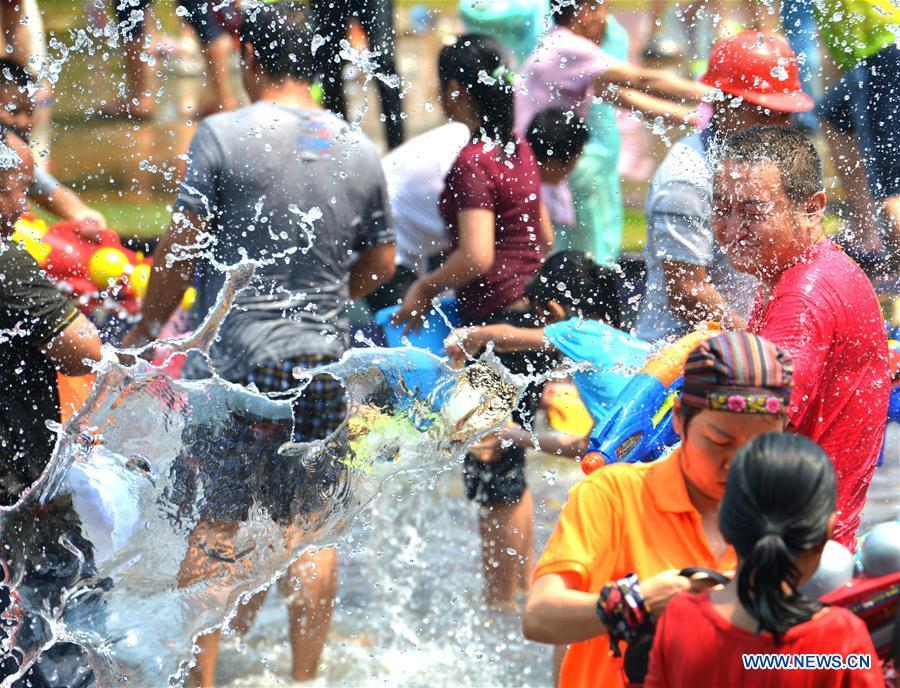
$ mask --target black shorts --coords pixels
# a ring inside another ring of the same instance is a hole
[[[509,505],[519,502],[527,489],[525,474],[525,449],[521,447],[510,447],[504,450],[496,461],[488,463],[479,460],[471,454],[467,454],[464,461],[463,475],[467,499],[483,506],[499,504]]]
[[[227,3],[216,3],[211,0],[178,0],[177,4],[183,9],[183,16],[196,32],[202,46],[207,46],[226,32],[220,17],[213,11],[213,5],[217,5],[217,10],[225,17],[230,18],[237,11]],[[130,41],[141,37],[144,33],[145,13],[153,0],[114,0],[113,5],[119,30],[125,39]]]

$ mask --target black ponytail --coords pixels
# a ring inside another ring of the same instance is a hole
[[[446,93],[450,80],[456,80],[469,96],[474,106],[484,134],[504,148],[510,143],[515,144],[514,123],[514,88],[510,72],[500,44],[490,37],[477,34],[466,34],[457,38],[454,43],[443,48],[438,59],[438,74],[442,92]]]
[[[800,573],[793,560],[799,553],[813,549],[823,544],[828,534],[828,521],[835,508],[836,486],[834,468],[822,449],[806,438],[787,434],[768,434],[757,437],[738,451],[730,468],[726,491],[720,508],[719,523],[722,534],[734,546],[740,561],[737,577],[738,595],[742,606],[759,622],[758,630],[772,633],[777,643],[790,628],[811,618],[821,607],[820,603],[797,592]]]

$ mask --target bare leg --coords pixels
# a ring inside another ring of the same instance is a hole
[[[661,27],[661,22],[668,5],[668,0],[652,0],[650,6],[650,14],[649,18],[650,26],[650,31],[648,36],[648,40],[656,36]]]
[[[185,685],[189,688],[215,688],[215,672],[219,651],[220,631],[216,631],[199,637],[196,642],[200,649],[196,659],[196,664],[192,668]]]
[[[822,121],[822,130],[829,144],[838,175],[850,213],[848,224],[852,229],[849,235],[856,247],[865,253],[876,253],[883,249],[883,243],[878,233],[875,221],[876,213],[876,205],[869,190],[867,178],[856,138],[850,133],[837,130],[827,122]]]
[[[124,57],[126,76],[126,102],[114,107],[116,111],[110,114],[130,115],[137,117],[151,117],[154,107],[154,103],[149,87],[150,68],[147,63],[141,60],[141,56],[145,38],[141,36],[124,42]]]
[[[288,600],[289,629],[292,652],[292,680],[305,681],[315,678],[319,661],[331,622],[337,585],[337,557],[334,549],[329,548],[302,555],[290,568],[288,574],[280,583],[282,592]]]
[[[518,586],[527,586],[531,571],[531,550],[533,546],[533,501],[530,491],[526,490],[519,502],[512,504],[495,504],[482,507],[479,513],[479,526],[482,542],[482,561],[485,580],[485,602],[492,607],[513,604]]]
[[[203,48],[204,55],[207,65],[207,72],[209,84],[213,91],[215,100],[212,111],[222,110],[226,111],[235,109],[238,104],[232,89],[229,77],[229,59],[233,51],[230,35],[223,34]]]

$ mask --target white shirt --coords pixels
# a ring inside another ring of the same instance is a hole
[[[449,247],[449,239],[445,225],[438,211],[438,201],[444,187],[445,178],[460,152],[470,139],[469,127],[460,123],[449,123],[413,138],[384,157],[382,163],[387,182],[389,200],[393,216],[397,249],[396,263],[415,270],[420,276],[427,271],[428,258]]]

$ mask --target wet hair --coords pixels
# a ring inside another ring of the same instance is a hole
[[[532,149],[538,162],[542,165],[551,161],[557,161],[565,165],[580,155],[588,139],[588,128],[583,120],[558,108],[550,108],[540,112],[532,119],[525,137]]]
[[[555,24],[562,26],[570,26],[580,11],[587,6],[592,6],[602,4],[603,0],[553,0],[551,11]]]
[[[795,128],[766,125],[743,130],[726,138],[720,156],[720,161],[727,160],[747,162],[767,162],[773,164],[778,168],[782,186],[788,198],[795,202],[800,202],[824,189],[823,168],[821,159],[808,137]]]
[[[821,607],[819,602],[806,597],[797,591],[800,573],[793,560],[798,554],[822,546],[828,535],[828,521],[835,509],[836,483],[834,469],[826,453],[816,444],[802,436],[772,433],[756,437],[737,452],[729,471],[726,490],[719,512],[719,524],[722,534],[737,552],[740,562],[737,578],[738,596],[743,607],[759,623],[758,630],[772,633],[777,643],[790,628],[811,618]]]
[[[304,6],[290,3],[263,4],[255,1],[243,10],[239,31],[239,38],[242,46],[252,44],[254,54],[262,70],[270,77],[277,79],[291,78],[311,82],[318,74],[317,64],[313,51],[313,41],[316,31]]]
[[[438,58],[438,75],[442,93],[446,91],[451,80],[456,80],[469,96],[476,110],[476,115],[485,134],[502,146],[515,141],[514,127],[514,90],[504,51],[498,42],[487,36],[476,34],[466,34],[457,38],[453,44],[443,47]]]
[[[9,58],[0,58],[0,86],[13,85],[26,92],[35,87],[35,82],[30,72],[21,64]]]
[[[586,317],[595,317],[618,329],[621,325],[621,309],[616,275],[612,270],[599,266],[582,252],[574,251],[561,251],[551,255],[527,284],[525,294],[532,303],[546,305],[552,300]]]

